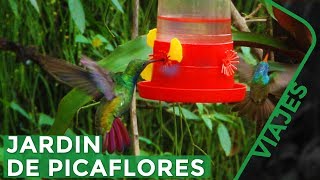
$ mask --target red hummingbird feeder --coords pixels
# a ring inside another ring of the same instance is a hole
[[[177,38],[181,42],[182,48],[182,61],[168,65],[167,63],[154,63],[150,81],[143,81],[138,84],[138,88],[140,96],[147,99],[160,100],[170,102],[178,102],[193,103],[197,102],[208,103],[240,102],[245,98],[246,86],[242,84],[235,83],[234,78],[234,74],[237,69],[235,64],[239,63],[237,54],[233,49],[233,44],[231,30],[231,23],[230,0],[158,0],[158,13],[156,37],[153,47],[153,57],[163,56],[163,52],[168,52],[170,48],[170,43],[173,38]]]

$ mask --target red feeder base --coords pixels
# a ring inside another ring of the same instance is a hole
[[[227,42],[229,43],[215,44],[182,44],[183,48],[183,60],[175,66],[170,66],[160,63],[153,63],[153,69],[152,80],[138,83],[138,88],[140,96],[147,99],[160,100],[170,102],[175,102],[194,103],[198,102],[207,103],[220,103],[239,102],[245,99],[246,87],[242,84],[234,83],[234,75],[228,76],[222,74],[222,61],[226,56],[226,52],[229,50],[233,50],[233,42]],[[169,52],[170,43],[155,41],[154,50],[154,56],[165,52]]]
[[[230,89],[181,89],[168,87],[158,86],[151,82],[144,81],[138,84],[138,88],[140,96],[147,99],[159,100],[168,102],[172,102],[195,103],[197,102],[202,103],[218,103],[223,102],[221,103],[238,102],[244,100],[245,96],[246,89],[245,85],[241,84],[234,84],[234,87]]]

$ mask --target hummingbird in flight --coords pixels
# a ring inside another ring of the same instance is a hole
[[[293,64],[287,64],[275,62],[268,62],[268,53],[263,61],[259,62],[255,67],[246,63],[240,59],[240,63],[238,67],[238,74],[240,82],[248,83],[250,90],[247,94],[245,100],[241,102],[234,105],[232,111],[240,113],[238,114],[256,122],[256,131],[259,132],[261,131],[265,123],[273,111],[277,102],[281,97],[285,89],[288,85],[290,81],[298,66],[299,65]]]
[[[103,152],[108,151],[108,153],[119,152],[123,152],[125,148],[130,145],[130,139],[129,134],[121,119],[122,117],[130,108],[136,83],[141,73],[147,65],[162,60],[132,60],[128,65],[124,72],[115,73],[109,72],[101,67],[94,61],[86,57],[81,58],[81,63],[86,69],[80,67],[66,62],[64,61],[46,57],[47,58],[40,58],[39,65],[57,80],[72,87],[76,88],[97,99],[101,99],[100,104],[96,112],[95,122],[98,133],[103,136]]]

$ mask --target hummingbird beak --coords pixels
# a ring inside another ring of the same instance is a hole
[[[162,59],[158,60],[150,60],[149,59],[148,64],[158,62],[163,62],[164,60],[165,59]]]
[[[159,62],[164,62],[164,59],[159,59],[161,60],[149,60],[144,63],[144,66],[146,66],[152,63]]]

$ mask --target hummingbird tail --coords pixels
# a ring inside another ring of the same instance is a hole
[[[121,121],[121,119],[119,118],[115,118],[115,120],[114,120],[111,128],[110,131],[105,134],[103,145],[103,152],[108,151],[110,154],[116,151],[119,152],[123,152],[125,148],[129,146],[130,144],[130,138],[127,130]]]
[[[247,96],[244,101],[241,102],[235,105],[232,109],[232,111],[237,112],[238,112],[240,116],[243,116],[247,118],[256,122],[256,129],[257,133],[261,131],[265,123],[270,116],[273,111],[275,106],[274,105],[268,98],[262,103],[259,103],[259,104],[255,102],[248,96]]]

